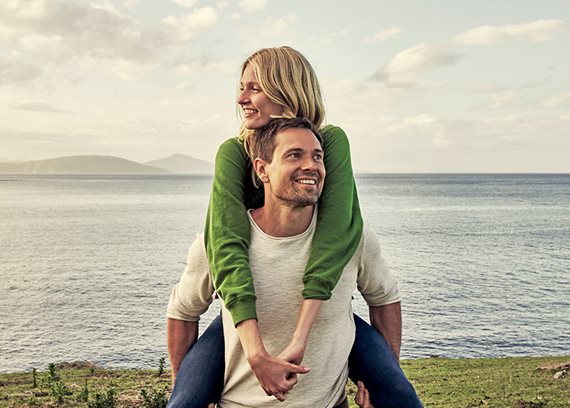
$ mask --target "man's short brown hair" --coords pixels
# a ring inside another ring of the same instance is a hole
[[[269,163],[272,161],[275,148],[275,137],[280,133],[288,129],[297,128],[302,128],[310,130],[318,140],[322,148],[323,144],[323,139],[316,127],[306,118],[298,117],[296,118],[279,118],[271,120],[267,125],[256,131],[255,137],[251,141],[250,150],[251,161],[255,160],[256,158],[260,158]]]

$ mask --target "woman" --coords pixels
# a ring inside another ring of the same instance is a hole
[[[298,52],[289,47],[262,49],[251,56],[243,63],[238,102],[243,119],[239,138],[230,139],[220,146],[216,159],[216,168],[205,230],[205,242],[215,287],[234,321],[250,366],[267,394],[283,401],[293,385],[285,380],[293,365],[301,364],[310,330],[322,302],[329,298],[344,268],[355,252],[362,234],[362,223],[351,165],[348,139],[340,128],[329,125],[321,128],[324,144],[327,178],[319,204],[318,221],[310,258],[305,272],[303,297],[295,332],[288,347],[276,358],[265,351],[257,326],[255,307],[255,294],[247,255],[250,225],[246,213],[247,208],[259,207],[263,201],[263,192],[256,187],[252,174],[251,162],[247,154],[249,143],[255,132],[275,117],[306,117],[317,127],[321,127],[324,117],[324,107],[317,78],[309,62]],[[206,402],[217,401],[223,388],[223,331],[218,317],[186,356],[180,370],[184,375],[183,386],[175,386],[171,402],[171,406],[177,406],[172,400],[187,400],[190,392],[197,405],[184,405],[204,407]],[[382,353],[390,363],[382,361],[382,372],[404,377],[388,345],[375,329],[356,316],[357,337],[350,362],[352,380],[362,380],[369,387],[372,403],[379,406],[378,387],[368,376],[376,376],[377,362],[369,361],[369,352]],[[199,402],[193,393],[199,389],[202,398]],[[204,360],[208,361],[208,373],[203,373]],[[399,354],[399,344],[393,347],[394,353]],[[384,394],[391,394],[386,389],[382,386]],[[195,368],[186,371],[185,366]]]

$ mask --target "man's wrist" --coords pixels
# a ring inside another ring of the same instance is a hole
[[[267,351],[262,347],[263,348],[257,348],[251,352],[252,353],[248,355],[246,352],[246,358],[251,368],[255,371],[256,368],[265,360],[268,355]]]

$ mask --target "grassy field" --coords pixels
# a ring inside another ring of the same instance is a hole
[[[402,361],[402,367],[415,386],[426,407],[485,407],[540,408],[570,407],[570,357],[561,357],[482,359],[445,359],[441,358],[408,360]],[[34,373],[0,374],[0,407],[88,407],[92,408],[131,407],[159,408],[164,406],[168,394],[170,381],[169,372],[165,371],[160,375],[159,370],[106,370],[99,368],[63,368],[53,366],[45,371]],[[354,400],[355,387],[349,384],[347,388],[352,407],[356,407]],[[553,378],[565,368],[569,375],[559,374]]]

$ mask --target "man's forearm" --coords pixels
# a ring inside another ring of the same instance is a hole
[[[196,341],[198,336],[198,322],[194,322],[172,319],[168,318],[167,321],[167,343],[168,353],[172,371],[172,375],[173,385],[183,359],[190,348]]]
[[[381,306],[369,307],[371,324],[381,333],[391,348],[398,360],[399,360],[401,343],[402,331],[401,306],[400,302]]]

